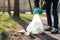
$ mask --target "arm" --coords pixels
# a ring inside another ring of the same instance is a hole
[[[48,6],[49,8],[49,4],[47,4],[51,2],[47,2],[48,3],[44,3],[44,5],[40,8],[36,6],[36,5],[40,6],[36,3],[35,4],[35,8],[37,9],[34,10],[34,14],[41,14],[43,10],[47,8]],[[38,2],[40,1],[34,0]],[[47,1],[43,0],[44,1],[46,2]]]
[[[50,7],[51,3],[51,0],[44,0],[44,5],[42,7],[43,11],[44,10]]]
[[[39,8],[39,0],[34,0],[34,8]]]
[[[38,14],[42,13],[42,8],[39,8],[39,0],[34,0],[34,5],[35,9],[34,10],[34,14]]]

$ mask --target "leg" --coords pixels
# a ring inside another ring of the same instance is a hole
[[[46,10],[47,22],[50,27],[52,27],[52,24],[51,15],[50,11],[51,7],[51,2],[47,2],[48,6],[47,4],[48,8],[47,6]]]
[[[58,15],[57,10],[58,4],[58,0],[54,0],[53,3],[53,10],[54,22],[54,27],[57,28],[58,28]]]
[[[52,27],[52,22],[51,17],[50,8],[47,8],[46,10],[47,22],[50,27]]]
[[[54,0],[52,1],[53,3],[53,9],[52,13],[53,11],[54,23],[54,27],[51,32],[51,33],[55,34],[59,32],[58,29],[58,16],[57,12],[58,0]]]
[[[51,7],[51,1],[47,1],[46,4],[41,8],[45,9],[46,9],[46,10],[47,22],[50,27],[49,26],[46,30],[45,28],[45,31],[51,31],[52,29],[52,24],[51,15],[50,11]]]

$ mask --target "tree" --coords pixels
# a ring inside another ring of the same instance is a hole
[[[18,16],[19,18],[19,0],[14,0],[14,15],[12,16]]]
[[[10,0],[8,0],[8,11],[9,15],[11,15],[10,10],[11,12],[10,5]]]
[[[33,14],[33,10],[32,9],[30,0],[29,0],[29,4],[32,15]]]
[[[5,11],[5,0],[3,2],[3,14]]]

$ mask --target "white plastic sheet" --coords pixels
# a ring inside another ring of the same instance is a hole
[[[26,32],[27,30],[26,35],[34,34],[38,34],[44,32],[43,25],[41,20],[39,14],[35,14],[31,23],[27,26],[26,30]]]

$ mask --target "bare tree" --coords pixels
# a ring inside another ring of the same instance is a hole
[[[8,11],[9,15],[11,15],[10,10],[11,12],[10,5],[10,0],[8,0]]]
[[[30,0],[29,0],[29,4],[32,15],[33,13],[33,12]]]
[[[3,2],[3,14],[5,11],[5,0]]]
[[[14,0],[14,15],[12,16],[18,16],[19,18],[19,0]]]

